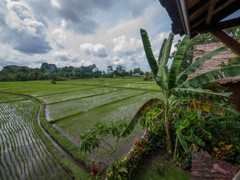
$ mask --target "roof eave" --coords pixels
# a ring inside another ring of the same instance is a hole
[[[185,0],[177,0],[176,3],[177,1],[177,5],[181,21],[182,21],[183,28],[186,35],[187,34],[191,39],[191,33],[189,21],[188,16],[188,12],[186,8]]]

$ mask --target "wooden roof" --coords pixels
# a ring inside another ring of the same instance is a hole
[[[218,23],[222,20],[231,14],[240,9],[240,0],[159,0],[161,4],[167,11],[172,21],[172,31],[176,34],[182,35],[187,34],[191,38],[197,35],[197,34],[207,32],[214,29],[218,29],[219,30],[235,26],[240,25],[240,13],[239,17],[231,21],[228,21],[224,23]]]

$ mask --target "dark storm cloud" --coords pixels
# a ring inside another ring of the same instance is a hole
[[[80,47],[80,49],[86,53],[88,55],[92,55],[97,57],[104,58],[108,56],[108,54],[106,48],[103,44],[96,44],[94,45],[90,43],[84,43],[86,44],[81,44]]]
[[[36,0],[31,2],[31,5],[36,15],[41,16],[56,23],[58,23],[59,19],[63,19],[66,20],[66,28],[72,30],[76,33],[89,34],[95,33],[95,32],[98,27],[98,22],[97,22],[93,19],[96,14],[97,10],[101,9],[106,10],[110,7],[113,1],[114,0],[77,0],[79,1],[73,0],[60,0],[56,1],[58,5],[52,5],[50,0]]]
[[[28,9],[24,6],[20,4],[12,6],[12,8],[8,11],[6,11],[7,7],[6,8],[6,3],[0,3],[0,8],[5,10],[0,13],[0,23],[1,27],[0,40],[2,43],[10,45],[14,49],[21,52],[29,55],[38,54],[43,54],[47,53],[52,49],[49,44],[50,43],[46,41],[46,36],[44,32],[47,27],[42,23],[33,17],[31,17]],[[7,21],[6,22],[7,15],[10,15],[12,19]],[[17,15],[17,16],[11,16],[13,14],[10,14],[10,10],[11,11]],[[26,11],[26,13],[23,12]]]
[[[30,54],[43,54],[47,53],[52,49],[49,44],[50,43],[46,41],[44,37],[40,37],[25,35],[24,33],[19,39],[19,36],[15,37],[16,39],[15,38],[16,45],[15,43],[14,49],[19,51],[23,53]]]
[[[56,42],[56,45],[58,49],[64,49],[65,47],[65,46],[61,44]]]
[[[54,58],[54,59],[58,61],[61,61],[66,62],[66,61],[75,63],[79,61],[79,57],[73,57],[65,55],[61,55]]]
[[[46,35],[35,35],[29,34],[26,32],[19,32],[18,30],[5,27],[4,31],[2,32],[0,36],[0,40],[2,40],[2,43],[8,44],[10,45],[16,50],[29,55],[36,54],[43,54],[47,53],[52,49],[49,44],[50,43],[46,41],[45,36]]]
[[[3,66],[11,65],[15,65],[22,66],[28,64],[29,64],[29,62],[23,59],[17,58],[13,58],[9,59],[8,57],[0,57],[0,66],[5,67]]]
[[[77,58],[75,58],[70,61],[74,63],[75,63],[79,61],[79,59]]]
[[[152,4],[154,0],[147,0],[149,1],[143,0],[132,0],[130,1],[129,2],[128,11],[129,11],[131,15],[135,18],[140,17],[138,16],[143,15],[147,7]]]
[[[63,56],[59,56],[55,58],[55,60],[62,61],[69,61],[69,58],[67,56],[61,55]]]

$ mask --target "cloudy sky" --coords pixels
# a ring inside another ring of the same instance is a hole
[[[13,64],[18,65],[26,65],[30,67],[40,67],[42,62],[55,63],[58,67],[69,66],[76,66],[96,64],[98,68],[102,70],[106,69],[108,65],[124,65],[129,70],[138,66],[145,71],[149,70],[143,49],[139,29],[143,28],[147,30],[156,56],[157,57],[159,49],[164,38],[167,37],[171,27],[171,21],[165,10],[160,4],[158,0],[0,0],[0,70],[4,66]],[[176,42],[180,37],[176,36],[174,42]]]

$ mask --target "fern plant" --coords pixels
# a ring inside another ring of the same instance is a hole
[[[175,55],[169,72],[167,64],[169,60],[172,43],[174,35],[173,33],[169,33],[169,38],[164,40],[159,53],[158,59],[156,60],[153,54],[150,43],[147,33],[143,28],[140,31],[145,52],[148,62],[153,74],[156,83],[158,84],[163,95],[164,111],[164,123],[167,140],[167,149],[169,154],[172,154],[172,146],[170,132],[170,119],[169,115],[179,101],[179,99],[188,97],[192,104],[196,108],[200,108],[206,111],[215,113],[219,115],[238,115],[238,113],[232,109],[227,108],[223,104],[228,100],[229,94],[225,93],[217,93],[209,90],[203,89],[200,87],[206,83],[221,79],[224,77],[234,77],[240,75],[240,66],[236,65],[215,70],[210,71],[197,76],[191,79],[188,79],[188,76],[193,73],[205,62],[210,59],[215,55],[223,51],[227,50],[227,47],[222,47],[205,55],[199,59],[191,65],[183,72],[179,73],[180,65],[181,65],[186,48],[189,42],[189,38],[185,36]],[[214,104],[204,103],[200,100],[203,98],[214,101]]]

